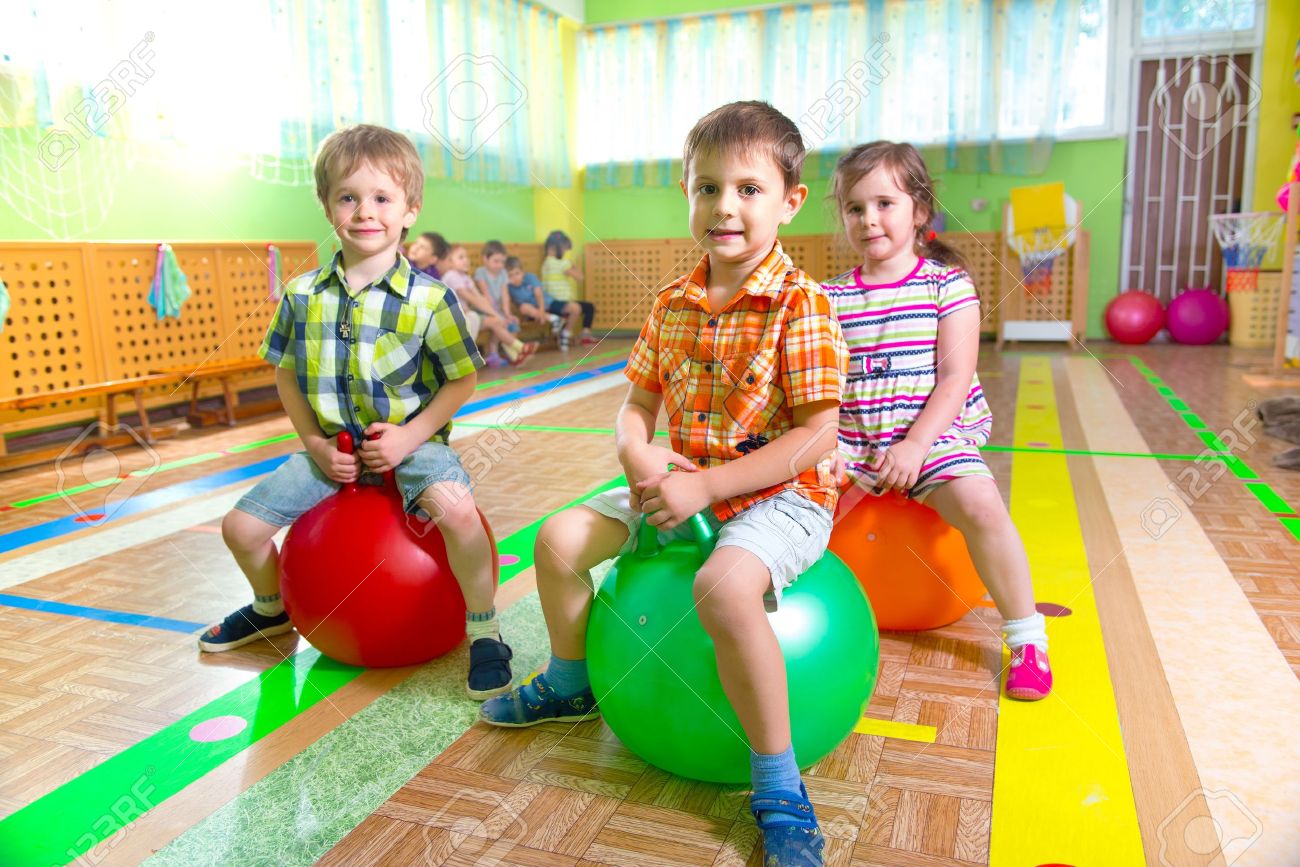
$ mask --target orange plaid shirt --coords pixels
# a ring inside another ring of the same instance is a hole
[[[848,351],[829,300],[819,284],[795,267],[778,242],[733,298],[719,312],[710,311],[706,288],[710,264],[706,255],[692,272],[661,290],[628,360],[624,375],[637,386],[663,395],[672,447],[703,469],[737,459],[794,428],[793,407],[822,400],[841,400]],[[838,496],[828,457],[788,481],[713,504],[715,515],[724,521],[751,506],[788,488],[833,512]]]

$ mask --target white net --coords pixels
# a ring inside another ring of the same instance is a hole
[[[1280,241],[1284,223],[1284,215],[1266,212],[1248,212],[1244,213],[1211,215],[1209,219],[1217,241],[1222,251],[1225,265],[1230,269],[1258,270],[1262,263]]]

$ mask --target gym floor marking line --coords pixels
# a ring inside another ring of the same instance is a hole
[[[1258,480],[1259,476],[1239,457],[1232,453],[1217,435],[1208,429],[1204,422],[1194,413],[1186,410],[1186,404],[1178,398],[1173,390],[1137,355],[1107,356],[1126,359],[1138,372],[1167,402],[1209,448],[1218,453],[1236,476],[1244,481],[1247,488],[1268,511],[1278,517],[1281,524],[1294,539],[1300,540],[1300,521],[1296,517],[1296,510],[1292,507],[1266,483]]]
[[[1018,451],[1012,456],[1011,511],[1029,556],[1036,596],[1070,605],[1073,616],[1048,621],[1056,682],[1053,695],[1040,702],[1017,702],[1000,694],[989,865],[1142,863],[1144,857],[1132,788],[1078,514],[1066,455]],[[1050,358],[1021,356],[1013,441],[1019,446],[1026,442],[1044,442],[1058,447],[1062,440]],[[1051,834],[1025,834],[1027,828],[1051,828]],[[1044,756],[1050,756],[1051,771],[1044,773]]]
[[[1,820],[0,832],[0,863],[18,863],[11,859],[21,856],[25,863],[60,863],[77,857],[123,827],[109,807],[143,781],[149,784],[148,810],[294,718],[365,670],[337,663],[310,647],[289,657],[240,686],[110,758]],[[188,734],[193,725],[216,716],[248,714],[248,707],[257,709],[252,725],[236,738],[196,746]],[[498,542],[499,553],[518,556],[520,561],[501,568],[501,584],[532,566],[533,540],[547,515]],[[566,509],[612,487],[626,483],[620,475],[555,510]],[[189,756],[166,780],[153,772],[160,768],[170,769],[179,756]],[[133,806],[136,811],[125,819],[135,819],[146,811]],[[320,682],[306,683],[318,671]],[[297,700],[286,702],[278,699],[296,695]]]

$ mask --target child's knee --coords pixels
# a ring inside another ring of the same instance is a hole
[[[437,483],[424,490],[416,501],[431,522],[446,535],[458,536],[469,533],[481,525],[477,507],[469,490],[462,485],[451,483]]]
[[[223,517],[221,528],[223,539],[230,550],[237,553],[253,552],[268,543],[280,529],[238,509],[233,509]]]
[[[959,500],[950,522],[955,524],[963,533],[985,533],[998,530],[1008,519],[1006,510],[995,487],[991,492],[987,491],[971,492]]]
[[[539,567],[538,574],[554,574],[558,572],[568,572],[574,569],[581,542],[580,534],[581,530],[570,511],[561,512],[547,518],[539,530],[535,543],[534,560]]]
[[[707,564],[695,576],[692,590],[696,609],[702,625],[710,635],[717,635],[728,631],[739,622],[736,615],[742,611],[747,601],[747,593],[739,581],[729,580],[729,575],[723,570],[712,568]],[[761,606],[761,593],[758,597]]]

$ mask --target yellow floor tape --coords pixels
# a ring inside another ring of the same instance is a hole
[[[856,733],[926,743],[934,743],[937,735],[937,730],[935,726],[913,724],[862,717],[852,730]]]
[[[1145,861],[1113,692],[1066,456],[1017,451],[1012,458],[1011,513],[1024,541],[1032,570],[1036,600],[1067,606],[1073,614],[1047,621],[1055,680],[1054,693],[1042,702],[1020,702],[1001,697],[999,703],[990,858],[991,867],[1052,863],[1074,865],[1142,865]],[[1063,449],[1050,360],[1040,356],[1025,356],[1020,365],[1014,438],[1015,446],[1041,445]]]

